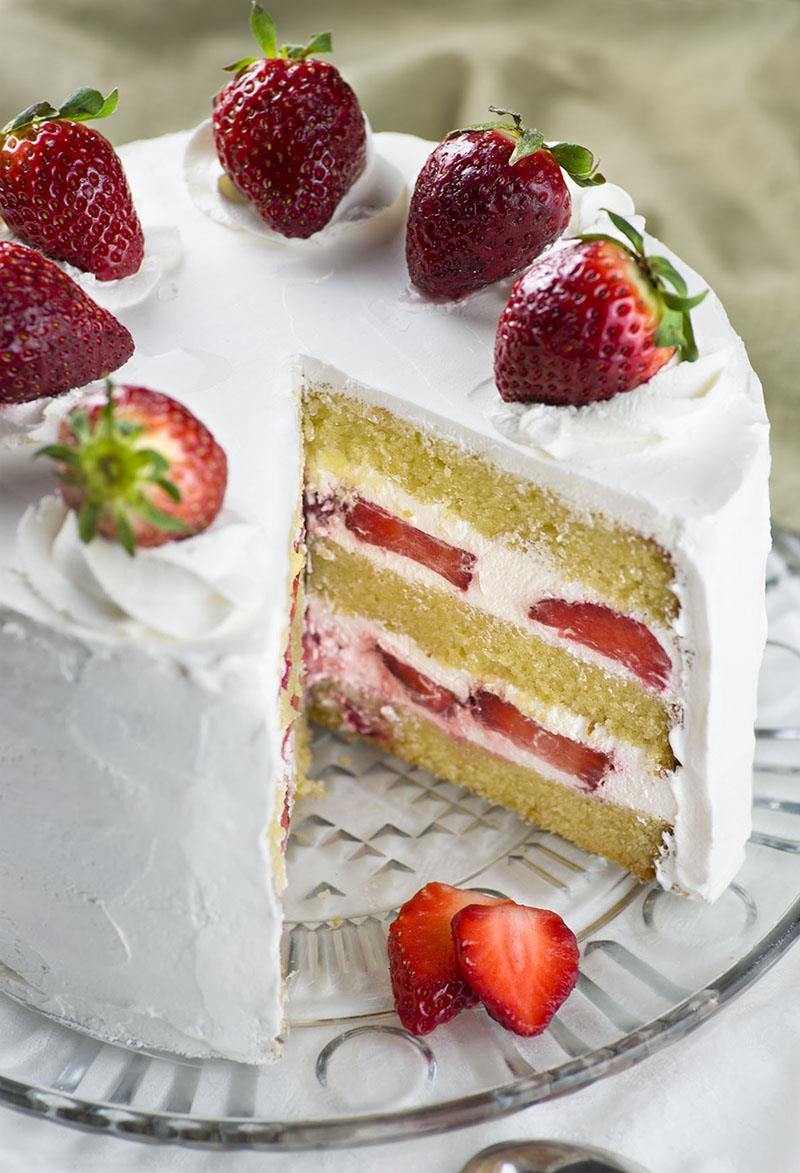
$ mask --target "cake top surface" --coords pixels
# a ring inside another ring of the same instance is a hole
[[[82,278],[133,333],[138,350],[115,380],[147,384],[182,401],[207,424],[227,452],[230,472],[225,514],[201,537],[143,555],[133,576],[121,551],[79,549],[75,534],[41,509],[34,524],[18,525],[26,509],[53,491],[52,473],[31,460],[34,445],[45,439],[74,396],[7,411],[0,421],[0,600],[50,619],[54,610],[72,621],[119,635],[127,623],[186,641],[239,629],[239,620],[257,610],[246,567],[265,566],[263,604],[279,596],[282,614],[290,535],[296,516],[300,463],[294,387],[299,372],[344,389],[347,381],[364,386],[357,393],[486,453],[496,463],[550,485],[578,509],[606,512],[671,546],[718,513],[744,486],[766,451],[766,419],[760,386],[717,298],[711,293],[694,313],[700,360],[668,365],[647,384],[604,403],[578,408],[502,404],[492,378],[492,343],[511,281],[498,283],[457,303],[432,304],[411,289],[405,262],[403,226],[406,194],[433,144],[403,134],[379,134],[371,141],[368,173],[331,227],[305,243],[284,242],[256,229],[242,207],[218,197],[211,137],[205,128],[132,144],[121,152],[149,245],[143,274],[104,286]],[[570,232],[610,231],[606,207],[643,225],[627,193],[610,183],[582,190],[570,182],[573,210]],[[705,286],[699,277],[655,240],[646,240],[680,267],[692,294]],[[51,578],[55,537],[59,538],[57,582],[32,593],[27,583]],[[176,582],[193,587],[193,609],[176,611]],[[371,200],[383,207],[382,215],[360,219]]]

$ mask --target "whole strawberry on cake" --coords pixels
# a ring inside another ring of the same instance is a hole
[[[304,773],[306,718],[372,742],[674,892],[714,901],[738,871],[749,829],[756,680],[765,637],[764,568],[768,544],[768,427],[759,383],[717,297],[681,259],[650,235],[629,194],[601,175],[588,149],[544,138],[531,119],[503,113],[436,144],[398,133],[371,134],[352,89],[327,61],[328,36],[280,46],[272,21],[256,4],[251,22],[262,56],[240,60],[212,105],[212,128],[131,144],[119,151],[137,218],[180,226],[185,256],[167,295],[104,318],[48,260],[19,243],[0,245],[0,653],[7,690],[0,723],[1,986],[99,1036],[258,1064],[278,1054],[285,1026],[280,952],[287,830]],[[568,928],[548,911],[439,889],[404,906],[390,942],[398,1010],[411,1029],[426,1030],[477,1004],[510,1029],[532,1035],[544,1027],[577,980],[577,946]],[[405,230],[372,237],[369,217],[340,216],[354,190],[391,172],[411,192]],[[258,231],[207,211],[222,190],[256,211]],[[29,243],[56,257],[43,225],[25,223]],[[36,144],[38,115],[6,135]],[[63,336],[80,319],[86,353]],[[102,212],[91,202],[82,210],[102,235]]]
[[[119,93],[115,90],[104,99],[99,91],[84,87],[71,95],[59,109],[44,101],[32,105],[7,124],[0,132],[0,216],[21,241],[39,248],[49,256],[95,275],[101,281],[119,280],[137,273],[144,255],[144,238],[120,159],[109,140],[86,122],[108,118],[116,109]]]

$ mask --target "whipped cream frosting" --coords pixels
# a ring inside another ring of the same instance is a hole
[[[125,278],[108,281],[99,281],[93,274],[85,272],[66,262],[54,262],[77,283],[91,299],[115,315],[122,311],[142,304],[158,291],[164,278],[178,268],[183,256],[183,245],[179,229],[176,225],[143,225],[145,248],[142,263],[137,273]],[[14,240],[18,239],[0,219],[0,239]]]
[[[677,811],[673,841],[658,868],[663,885],[707,898],[717,897],[737,869],[748,830],[755,681],[764,638],[763,568],[768,542],[767,427],[760,387],[718,301],[711,296],[693,313],[702,364],[730,350],[713,387],[683,396],[707,401],[686,427],[635,423],[636,434],[665,433],[656,443],[604,440],[605,461],[590,463],[583,438],[592,417],[563,415],[561,438],[542,438],[533,424],[511,439],[488,412],[499,406],[491,385],[493,335],[511,283],[503,282],[451,306],[429,305],[409,291],[402,227],[404,194],[373,238],[366,221],[335,237],[287,244],[235,226],[228,200],[223,223],[199,200],[189,133],[129,145],[121,151],[141,221],[180,227],[183,259],[144,299],[117,312],[135,336],[141,381],[176,396],[204,421],[229,455],[226,531],[169,556],[143,556],[129,584],[130,564],[76,548],[74,529],[52,501],[53,477],[33,456],[41,428],[53,428],[71,397],[0,421],[0,664],[13,686],[0,719],[0,890],[0,964],[17,973],[38,1006],[97,1034],[192,1054],[224,1054],[250,1063],[268,1060],[282,1023],[279,957],[281,918],[267,848],[284,770],[275,704],[283,671],[290,559],[302,479],[297,387],[316,380],[417,421],[503,467],[548,486],[580,514],[602,513],[655,538],[673,557],[682,609],[675,631],[689,654],[685,725],[674,732],[673,748],[683,765],[673,785]],[[374,135],[375,168],[396,172],[408,191],[433,145],[403,134]],[[610,228],[600,206],[631,215],[630,196],[609,185],[572,191],[574,229]],[[250,603],[240,569],[252,534],[257,529],[265,553],[261,605],[241,624]],[[150,594],[140,575],[195,593],[188,617]],[[657,242],[646,241],[680,267],[692,291],[705,283]],[[210,188],[219,211],[218,172]],[[135,380],[131,365],[116,378]]]
[[[713,424],[714,415],[724,415],[730,396],[735,394],[736,364],[732,346],[722,346],[691,363],[672,361],[648,381],[635,389],[607,400],[580,407],[537,404],[505,403],[494,393],[487,407],[487,418],[508,438],[535,448],[556,460],[578,460],[590,466],[609,462],[609,453],[642,452],[681,437],[687,428]]]
[[[65,507],[59,497],[49,497],[25,511],[18,529],[18,563],[32,590],[58,614],[82,626],[133,639],[145,633],[189,641],[223,637],[252,618],[262,604],[266,565],[266,553],[260,528],[224,510],[206,531],[189,539],[139,551],[133,559],[118,545],[101,539],[85,545],[79,538],[76,515]]]

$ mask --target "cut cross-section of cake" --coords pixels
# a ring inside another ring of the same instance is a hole
[[[133,557],[100,537],[85,546],[35,450],[54,438],[73,398],[0,409],[0,888],[0,987],[105,1039],[254,1063],[271,1059],[284,1027],[280,951],[286,832],[303,759],[302,694],[320,722],[367,738],[677,892],[713,900],[737,872],[748,833],[756,680],[764,639],[764,567],[768,543],[767,426],[760,386],[718,300],[712,294],[693,312],[699,359],[672,362],[637,389],[582,408],[501,400],[492,374],[495,333],[511,289],[503,280],[447,307],[426,301],[410,288],[397,193],[412,186],[433,145],[396,133],[371,136],[349,208],[308,242],[285,244],[226,202],[208,126],[193,133],[133,144],[120,152],[142,224],[179,224],[184,253],[179,268],[137,305],[125,303],[126,286],[108,288],[139,350],[114,380],[167,392],[202,421],[228,456],[226,505],[206,532]],[[568,177],[572,234],[614,233],[606,207],[644,227],[626,193],[611,184],[582,188]],[[694,295],[705,283],[668,253]]]
[[[715,896],[734,862],[729,850],[746,828],[753,697],[752,680],[760,640],[718,633],[734,587],[735,546],[687,539],[687,520],[663,515],[657,524],[638,499],[590,480],[590,474],[556,487],[542,459],[463,428],[322,372],[305,382],[306,504],[310,565],[306,658],[313,716],[328,725],[375,738],[398,755],[500,803],[647,878],[656,874],[675,889]],[[721,704],[742,707],[738,749],[731,751],[732,727],[719,739],[712,736],[717,673],[726,665],[732,685]],[[752,614],[762,589],[755,575],[739,605]],[[739,521],[745,526],[753,503],[743,494]],[[755,514],[752,539],[763,538],[763,512]]]

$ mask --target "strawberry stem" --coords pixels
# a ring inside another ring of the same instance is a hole
[[[304,45],[283,44],[279,46],[277,40],[277,30],[274,20],[257,2],[253,0],[250,22],[251,32],[265,59],[286,59],[294,61],[300,61],[313,54],[332,52],[332,37],[330,32],[316,34]],[[258,61],[258,57],[246,57],[225,67],[225,71],[237,73]]]
[[[625,251],[635,261],[640,272],[656,301],[659,324],[655,337],[656,346],[676,348],[682,361],[695,361],[699,356],[690,315],[692,310],[704,300],[708,293],[708,289],[689,297],[685,280],[668,259],[660,256],[648,256],[645,251],[643,236],[636,228],[621,216],[609,209],[603,209],[629,243],[625,244],[616,237],[605,233],[591,233],[579,235],[576,239],[587,241],[606,241]],[[665,280],[674,287],[674,293],[665,286]]]
[[[587,148],[575,144],[559,143],[549,148],[542,133],[525,127],[520,113],[489,105],[489,110],[502,118],[510,118],[512,122],[494,120],[474,124],[452,131],[447,135],[448,139],[463,133],[490,130],[500,130],[517,140],[509,160],[509,166],[541,150],[547,150],[578,186],[594,186],[605,182],[605,177],[597,171],[598,162]]]
[[[131,556],[135,553],[136,543],[129,517],[137,516],[169,533],[185,533],[187,527],[177,519],[157,508],[150,499],[149,492],[154,487],[161,489],[175,502],[182,500],[180,490],[167,476],[169,464],[163,454],[142,444],[146,428],[132,420],[118,417],[116,413],[112,386],[109,380],[107,401],[93,421],[83,409],[74,410],[66,419],[73,443],[59,443],[42,447],[35,455],[48,457],[57,463],[57,478],[83,496],[78,515],[79,536],[87,544],[95,538],[101,517],[109,513],[113,520],[115,537]]]
[[[114,112],[118,104],[119,92],[116,88],[104,99],[99,90],[83,87],[72,93],[59,108],[53,107],[51,103],[44,101],[33,104],[19,114],[4,127],[1,133],[5,135],[48,121],[57,120],[80,122],[104,119]]]

